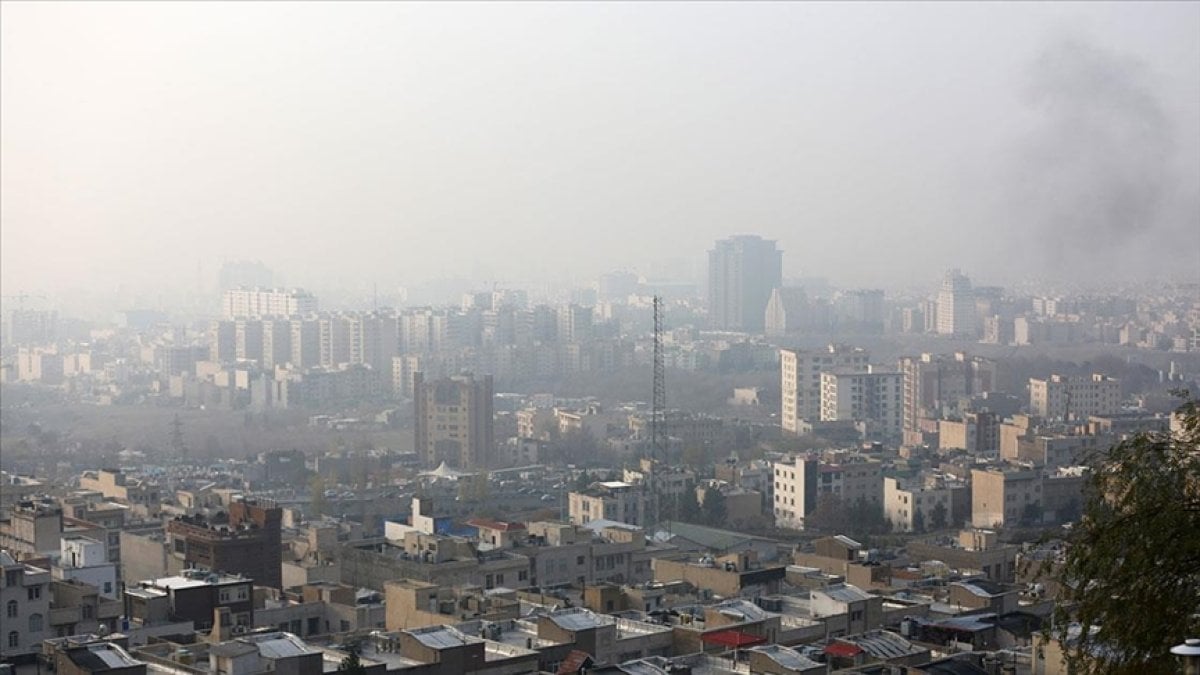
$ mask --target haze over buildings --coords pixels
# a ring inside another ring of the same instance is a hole
[[[1192,3],[932,4],[483,4],[470,6],[403,3],[325,4],[3,3],[0,70],[3,156],[1,278],[7,292],[138,292],[151,299],[213,285],[222,259],[257,259],[278,272],[272,279],[250,266],[224,284],[390,289],[437,277],[479,281],[577,281],[623,265],[652,278],[704,279],[703,251],[728,232],[757,232],[790,253],[784,276],[822,275],[851,284],[920,284],[949,266],[1001,284],[1027,275],[1055,278],[1187,274],[1196,267],[1200,216],[1200,7]]]

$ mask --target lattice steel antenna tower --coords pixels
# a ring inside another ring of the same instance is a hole
[[[661,496],[657,476],[660,462],[666,461],[665,432],[665,410],[666,404],[665,371],[662,342],[663,324],[662,297],[656,294],[653,298],[653,393],[651,419],[651,466],[650,479],[652,506],[655,525],[660,522]]]

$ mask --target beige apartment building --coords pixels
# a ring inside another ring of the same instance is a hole
[[[975,469],[971,471],[972,487],[972,526],[978,528],[998,528],[1019,523],[1030,506],[1042,509],[1042,480],[1040,472],[1033,470],[993,469]]]
[[[1046,419],[1057,420],[1086,420],[1092,416],[1103,416],[1119,412],[1121,399],[1120,381],[1098,373],[1086,378],[1076,378],[1055,374],[1045,379],[1030,378],[1030,408],[1034,414]]]
[[[952,514],[951,492],[948,488],[925,485],[906,485],[896,478],[886,477],[884,481],[884,513],[896,532],[908,532],[933,529],[936,525],[935,516],[939,503],[944,514],[943,521],[939,524],[943,527],[951,522]]]
[[[431,467],[444,463],[462,469],[486,468],[494,450],[493,387],[491,375],[478,379],[469,375],[459,376],[426,382],[422,374],[417,372],[414,377],[415,435],[416,449],[425,465]]]
[[[904,428],[911,431],[916,429],[920,418],[937,419],[956,407],[959,400],[974,395],[993,391],[997,375],[995,362],[978,357],[972,357],[963,352],[957,352],[952,356],[924,353],[917,357],[902,357],[898,363],[898,369],[903,375],[903,406]]]

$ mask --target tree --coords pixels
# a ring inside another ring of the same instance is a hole
[[[678,519],[681,521],[691,523],[701,523],[703,519],[702,510],[697,497],[696,487],[693,481],[689,481],[686,485],[682,494],[679,498]]]
[[[830,493],[824,493],[819,496],[816,507],[805,519],[805,528],[832,534],[846,533],[850,527],[850,519],[844,504],[840,498]]]
[[[917,509],[914,514],[913,519],[913,531],[919,533],[924,532],[926,526],[924,514],[923,510]]]
[[[945,528],[947,524],[947,509],[944,503],[939,501],[934,507],[931,513],[931,523],[934,530],[939,530]]]
[[[575,482],[575,492],[582,492],[588,489],[595,479],[592,476],[588,471],[585,470],[580,473]]]
[[[705,524],[716,527],[724,527],[727,516],[727,507],[725,497],[716,487],[708,487],[704,493],[704,499],[702,507],[703,520]]]
[[[361,663],[359,655],[360,649],[357,644],[351,644],[346,647],[347,656],[343,658],[338,667],[336,672],[352,675],[365,675],[366,669]]]
[[[1031,526],[1041,524],[1043,519],[1043,508],[1040,504],[1034,503],[1030,503],[1025,506],[1020,519],[1020,524],[1024,526]]]
[[[1182,426],[1177,432],[1145,432],[1089,457],[1082,515],[1066,534],[1064,555],[1060,563],[1044,562],[1039,572],[1050,574],[1061,586],[1052,625],[1063,626],[1074,620],[1082,629],[1066,648],[1067,663],[1079,673],[1142,673],[1177,672],[1169,648],[1200,633],[1200,489],[1200,416],[1196,401],[1188,396],[1176,414]],[[1046,635],[1057,640],[1062,635]]]

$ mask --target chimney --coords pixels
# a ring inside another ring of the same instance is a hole
[[[231,639],[232,616],[229,607],[218,607],[214,609],[214,616],[212,628],[209,635],[209,641],[213,643],[218,643],[227,641]]]

